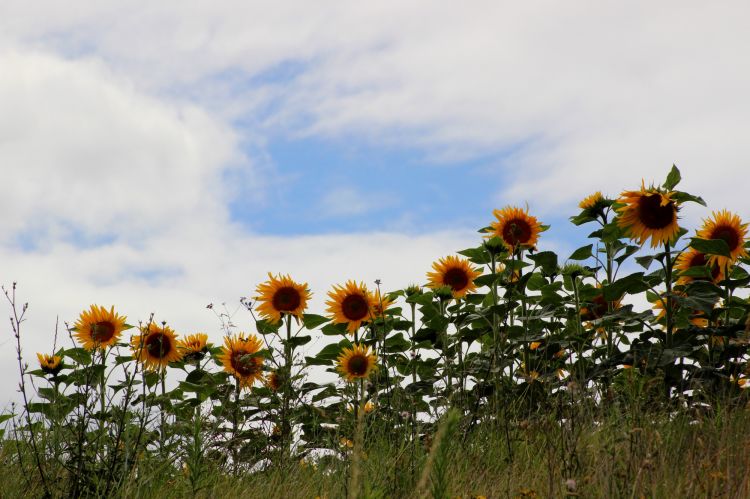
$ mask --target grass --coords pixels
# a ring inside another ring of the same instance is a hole
[[[378,431],[365,439],[359,459],[354,459],[356,447],[343,459],[323,458],[234,476],[216,471],[205,477],[204,486],[194,494],[185,472],[155,458],[139,464],[113,497],[262,497],[266,498],[417,497],[576,497],[647,498],[702,497],[742,498],[750,496],[750,432],[750,410],[738,409],[696,419],[681,413],[673,417],[663,414],[640,426],[632,425],[632,418],[614,412],[599,422],[579,415],[579,428],[573,432],[570,421],[562,423],[542,414],[516,424],[512,430],[512,459],[509,455],[502,429],[490,425],[476,427],[464,440],[460,431],[454,431],[440,442],[423,442],[413,449],[407,444],[377,437]],[[3,497],[40,497],[42,489],[31,474],[22,473],[14,443],[6,440],[2,448]],[[419,469],[409,470],[407,453],[417,452]],[[358,468],[358,491],[351,491],[353,462]],[[427,476],[427,486],[417,495],[419,478]],[[65,483],[56,483],[56,490],[65,491]],[[24,467],[31,465],[26,455]]]

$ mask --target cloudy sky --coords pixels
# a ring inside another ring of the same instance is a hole
[[[218,320],[205,304],[225,302],[230,311],[270,272],[284,272],[311,285],[319,313],[329,285],[351,278],[382,281],[387,290],[422,281],[431,261],[478,242],[476,230],[492,221],[492,208],[525,203],[551,229],[539,245],[568,255],[586,236],[566,222],[581,197],[597,189],[613,195],[642,182],[661,181],[674,162],[683,170],[683,189],[702,195],[712,208],[728,208],[749,219],[750,39],[747,2],[503,2],[307,2],[193,1],[128,2],[3,0],[0,11],[0,284],[19,283],[19,299],[30,303],[23,341],[26,356],[50,350],[56,317],[70,322],[91,303],[114,305],[135,324],[153,312],[181,332],[205,331],[219,339]],[[6,325],[0,331],[0,409],[15,391],[13,338]],[[709,211],[692,208],[683,213],[685,225],[692,228]],[[234,319],[244,329],[250,329],[248,317],[239,312]]]

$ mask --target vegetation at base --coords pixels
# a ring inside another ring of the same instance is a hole
[[[112,308],[93,305],[65,328],[72,347],[58,347],[57,330],[50,351],[37,353],[38,370],[23,361],[21,338],[28,306],[17,299],[15,285],[5,290],[17,351],[22,403],[0,416],[2,464],[7,480],[2,494],[53,497],[235,497],[750,497],[748,424],[750,323],[747,224],[727,210],[714,211],[691,238],[678,221],[684,203],[705,204],[701,198],[676,189],[681,175],[674,166],[663,184],[624,192],[615,200],[596,193],[582,200],[572,223],[593,226],[589,241],[566,259],[541,248],[545,226],[525,209],[509,206],[494,212],[495,221],[480,230],[481,244],[433,262],[425,283],[387,293],[352,279],[329,290],[325,316],[307,312],[312,290],[288,276],[269,274],[252,299],[242,299],[244,318],[216,310],[224,337],[215,345],[206,333],[180,334],[151,316],[133,327]],[[327,340],[315,354],[307,349],[314,336]]]

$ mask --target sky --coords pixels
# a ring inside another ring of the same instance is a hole
[[[423,282],[433,260],[479,243],[477,230],[493,221],[492,210],[511,204],[523,206],[552,228],[542,236],[539,247],[566,255],[585,243],[586,232],[567,223],[579,200],[597,189],[612,196],[645,182],[662,182],[673,163],[683,171],[682,189],[704,196],[710,208],[691,207],[681,212],[683,225],[693,230],[712,209],[726,208],[750,218],[749,180],[750,32],[746,29],[750,6],[745,2],[478,1],[469,3],[414,1],[352,2],[148,1],[3,1],[0,5],[0,283],[7,287],[17,280],[19,302],[30,302],[21,337],[25,359],[33,364],[35,351],[50,351],[56,321],[72,323],[89,304],[113,305],[134,324],[153,313],[182,333],[205,331],[218,341],[220,325],[207,303],[224,304],[231,313],[270,272],[289,273],[313,289],[312,312],[323,313],[326,291],[345,280],[382,281],[385,290]],[[17,379],[13,338],[5,321],[0,337],[0,404],[15,397]],[[241,329],[253,331],[249,317],[238,310],[235,321]]]

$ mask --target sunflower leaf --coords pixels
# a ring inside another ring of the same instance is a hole
[[[333,324],[335,323],[329,323],[322,327],[321,331],[324,335],[333,336],[338,336],[346,334],[346,327],[347,327],[345,323]]]
[[[723,256],[728,258],[731,257],[729,246],[723,239],[710,239],[692,238],[691,241],[690,246],[694,249],[705,254]]]
[[[663,186],[666,190],[672,191],[681,180],[681,175],[679,169],[674,164],[671,169]]]
[[[533,255],[529,255],[529,258],[534,261],[537,266],[541,267],[543,274],[550,275],[556,272],[558,263],[558,258],[556,254],[551,251],[543,251]]]
[[[584,260],[589,258],[592,256],[592,252],[593,244],[590,244],[579,248],[574,251],[568,259],[571,260]]]
[[[612,284],[604,286],[603,291],[604,300],[611,301],[619,300],[624,294],[636,294],[648,290],[649,288],[648,284],[644,281],[644,273],[639,272],[627,276],[621,279],[616,280]]]
[[[329,322],[329,319],[323,316],[318,315],[314,314],[304,314],[303,323],[306,329],[310,330],[314,329],[323,324]]]
[[[91,363],[91,354],[86,350],[82,348],[72,348],[64,351],[64,355],[70,358],[77,363],[82,365],[86,365]]]
[[[699,204],[703,206],[707,206],[706,202],[699,196],[695,196],[685,192],[679,191],[673,191],[670,196],[674,200],[681,204],[687,202],[694,202]]]

